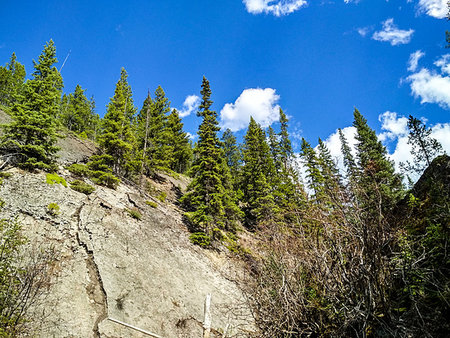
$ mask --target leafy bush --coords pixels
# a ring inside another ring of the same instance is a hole
[[[84,182],[79,180],[76,180],[70,183],[70,188],[81,193],[88,195],[92,193],[95,189],[94,187]]]
[[[53,216],[55,216],[59,214],[60,208],[58,204],[56,203],[50,203],[47,207],[47,213],[48,213]]]
[[[136,209],[128,209],[126,210],[131,217],[137,220],[141,220],[142,218],[142,214]]]
[[[67,183],[64,178],[61,177],[56,174],[54,174],[48,173],[46,176],[46,180],[47,184],[53,185],[54,184],[61,184],[65,187],[67,187]]]
[[[196,245],[198,245],[205,248],[209,247],[211,243],[211,240],[209,236],[202,232],[194,232],[196,233],[192,233],[189,238],[192,243]]]
[[[67,168],[72,174],[82,177],[90,177],[92,173],[91,171],[86,165],[80,164],[74,163],[76,164],[73,164]]]
[[[156,203],[152,201],[147,200],[145,203],[151,207],[153,208],[157,208],[157,203]]]

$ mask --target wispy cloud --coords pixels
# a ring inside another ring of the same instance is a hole
[[[450,109],[450,77],[448,76],[450,73],[450,54],[446,54],[433,64],[441,69],[440,70],[423,68],[419,71],[410,75],[405,80],[410,83],[411,91],[414,96],[421,99],[421,103],[435,103],[446,109]]]
[[[279,111],[280,107],[276,104],[279,100],[280,96],[276,94],[275,89],[269,88],[262,89],[260,88],[252,88],[250,89],[245,89],[234,103],[227,103],[220,112],[221,118],[221,125],[225,128],[229,128],[233,131],[237,131],[246,128],[250,120],[251,115],[262,127],[267,127],[279,119]]]
[[[426,54],[420,50],[417,50],[417,51],[411,54],[408,62],[408,71],[413,72],[415,72],[417,69],[419,60]]]
[[[178,111],[181,118],[185,117],[189,115],[196,110],[200,104],[201,100],[199,99],[201,98],[196,95],[191,95],[187,96],[183,104],[183,108]]]
[[[383,26],[382,30],[374,33],[372,39],[379,41],[388,42],[393,46],[402,44],[406,44],[410,42],[414,31],[413,29],[406,30],[402,30],[397,27],[394,23],[394,18],[390,18],[383,22]]]
[[[299,9],[307,4],[307,0],[243,0],[243,4],[244,3],[248,12],[252,14],[259,14],[263,13],[267,14],[271,14],[277,17],[290,14]]]
[[[425,13],[430,16],[440,19],[442,19],[446,17],[448,12],[447,0],[419,0],[419,5],[418,3],[419,11]]]
[[[360,27],[356,29],[358,33],[359,34],[363,37],[368,36],[366,35],[370,32],[371,28],[369,27]]]

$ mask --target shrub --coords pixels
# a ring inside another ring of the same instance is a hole
[[[111,173],[109,172],[99,171],[96,171],[92,172],[92,178],[91,178],[93,182],[99,185],[102,185],[113,189],[117,189],[116,188],[120,182],[120,179],[115,176]]]
[[[209,247],[211,243],[211,240],[209,236],[202,232],[194,232],[196,233],[192,233],[189,238],[192,243],[196,245],[198,245],[205,248]]]
[[[94,187],[84,182],[79,180],[76,180],[70,183],[70,188],[78,192],[88,195],[92,193],[95,189]]]
[[[153,208],[157,208],[157,203],[156,203],[152,201],[147,200],[145,203],[151,207]]]
[[[165,202],[167,197],[167,193],[165,192],[161,192],[158,196],[157,198],[162,202]]]
[[[55,216],[59,214],[60,208],[58,204],[54,203],[50,203],[47,207],[47,213],[48,213],[53,216]]]
[[[67,168],[72,174],[82,177],[90,177],[92,173],[91,171],[86,165],[80,164],[74,163],[76,164],[73,164]]]
[[[142,218],[142,214],[136,209],[126,209],[126,210],[131,217],[137,220],[141,220]]]
[[[67,183],[64,178],[61,177],[56,174],[54,174],[48,173],[46,176],[46,180],[47,184],[53,185],[54,184],[61,184],[65,187],[67,187]]]
[[[11,173],[5,172],[0,172],[0,178],[9,178],[13,175]]]

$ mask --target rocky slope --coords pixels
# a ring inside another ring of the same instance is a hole
[[[203,250],[191,244],[188,238],[189,234],[182,220],[182,213],[173,202],[177,193],[187,182],[162,175],[160,182],[149,182],[155,191],[166,191],[168,198],[163,202],[130,185],[122,184],[115,190],[98,186],[89,197],[61,184],[47,184],[45,173],[31,173],[10,167],[11,176],[4,180],[0,188],[0,196],[6,203],[0,217],[17,217],[22,224],[27,237],[39,246],[53,246],[58,254],[53,281],[43,306],[36,307],[35,312],[43,319],[38,327],[35,323],[36,335],[43,337],[147,337],[150,336],[118,323],[123,322],[162,337],[202,337],[203,308],[206,295],[212,293],[212,336],[245,336],[251,329],[251,316],[238,286],[230,275],[230,260],[223,254]],[[78,161],[89,154],[91,145],[82,142],[78,151],[72,151],[71,145],[63,147],[61,161],[68,163]],[[76,178],[61,166],[58,174],[70,182]],[[48,206],[51,202],[60,206],[59,215],[48,214]],[[128,211],[132,209],[143,215],[140,220],[133,218]],[[156,208],[147,204],[148,199],[157,204]]]

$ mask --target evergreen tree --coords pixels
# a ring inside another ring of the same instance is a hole
[[[226,181],[229,174],[229,170],[226,165],[223,149],[217,134],[220,129],[218,125],[217,112],[210,110],[212,103],[211,98],[211,92],[208,80],[204,77],[202,83],[202,89],[201,91],[202,99],[197,116],[202,117],[202,122],[199,127],[198,131],[199,139],[196,149],[196,158],[191,169],[193,179],[188,188],[188,192],[183,196],[182,201],[189,210],[187,216],[193,225],[193,230],[197,232],[203,232],[208,238],[213,239],[220,238],[222,230],[229,231],[235,231],[236,225],[236,221],[240,215],[240,211],[235,203],[233,193],[229,188],[230,184]]]
[[[286,115],[281,108],[279,112],[280,116],[279,121],[281,126],[280,139],[280,149],[281,161],[285,170],[287,170],[289,165],[290,160],[293,158],[293,151],[288,131],[288,123],[289,121]]]
[[[414,159],[413,163],[408,161],[402,166],[408,171],[413,171],[419,174],[421,174],[425,168],[429,166],[434,158],[443,152],[442,145],[435,139],[431,137],[432,128],[427,128],[423,122],[416,118],[410,115],[408,119],[408,126],[409,130],[408,143],[411,147],[411,153]]]
[[[342,192],[341,177],[338,169],[335,162],[332,158],[328,148],[324,142],[319,138],[318,151],[318,164],[323,178],[324,186],[324,191],[328,196],[330,201],[330,205],[333,209],[337,204],[341,205],[343,195]]]
[[[302,137],[301,150],[300,155],[303,159],[306,169],[309,189],[314,193],[314,199],[316,203],[323,203],[325,197],[324,186],[325,181],[320,169],[319,160],[315,151],[307,141]]]
[[[10,58],[10,62],[6,64],[6,67],[0,67],[0,104],[7,106],[12,106],[17,99],[17,95],[19,95],[22,91],[26,74],[24,66],[18,62],[15,53],[13,53]]]
[[[170,160],[169,168],[175,172],[182,173],[186,171],[189,167],[190,163],[192,159],[192,150],[187,133],[183,131],[183,124],[176,109],[175,108],[168,117],[167,124],[167,129],[169,133],[169,144],[171,148],[170,156],[169,160]]]
[[[86,136],[90,135],[92,139],[95,132],[94,129],[96,117],[93,109],[95,105],[92,100],[88,100],[84,93],[86,91],[78,84],[75,89],[74,93],[68,95],[64,95],[62,100],[60,118],[62,124],[70,130],[80,134],[84,132]]]
[[[107,112],[102,121],[102,132],[98,139],[100,145],[103,153],[104,164],[110,168],[116,174],[121,175],[125,175],[129,173],[131,169],[129,167],[130,162],[133,158],[132,154],[134,139],[129,118],[131,112],[135,111],[131,94],[131,90],[127,82],[127,78],[126,71],[122,68],[120,78],[116,85],[115,92],[107,107]],[[101,161],[101,158],[96,158],[96,161]]]
[[[339,133],[339,137],[341,144],[341,152],[343,156],[343,162],[346,169],[348,179],[352,179],[352,178],[356,177],[357,169],[356,163],[352,154],[351,151],[350,147],[346,138],[341,129],[339,127],[338,131]]]
[[[246,220],[248,226],[253,227],[261,223],[270,223],[277,220],[278,213],[278,209],[275,203],[275,199],[272,193],[272,188],[270,184],[270,180],[275,174],[275,170],[269,146],[266,141],[266,136],[264,132],[251,116],[245,139],[243,150],[243,159],[244,165],[242,169],[242,191],[244,196]]]
[[[237,183],[240,171],[241,157],[241,153],[239,148],[237,144],[236,138],[230,129],[226,129],[223,134],[222,137],[224,152],[227,164],[230,170],[231,175],[233,179],[233,181]]]
[[[159,86],[155,91],[155,97],[151,106],[151,113],[149,123],[149,155],[150,164],[153,168],[166,169],[170,167],[171,158],[170,131],[168,127],[167,115],[170,111],[170,102],[166,96],[164,91],[161,86]]]
[[[34,67],[33,78],[27,81],[21,94],[17,96],[18,100],[13,106],[11,115],[13,119],[10,125],[5,126],[5,132],[2,138],[2,144],[9,154],[13,155],[15,161],[19,166],[30,169],[39,168],[50,170],[54,168],[55,155],[58,149],[55,145],[57,139],[55,129],[55,119],[59,108],[59,104],[62,86],[62,77],[54,65],[57,61],[56,56],[56,49],[51,39],[45,46],[43,52],[39,57],[38,62],[33,61]]]
[[[401,196],[403,192],[402,179],[400,175],[395,173],[393,164],[387,157],[387,150],[377,138],[375,131],[369,127],[366,120],[357,109],[355,109],[353,126],[357,129],[356,139],[357,143],[356,147],[359,170],[358,175],[358,188],[357,195],[361,203],[361,206],[369,211],[371,210],[376,213],[376,206],[381,206],[381,212],[385,215],[391,209]]]

